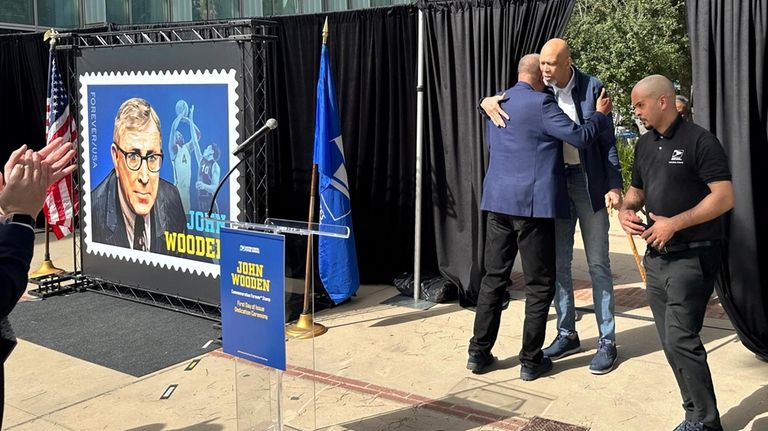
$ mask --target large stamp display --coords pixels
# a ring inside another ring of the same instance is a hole
[[[238,141],[236,74],[234,70],[220,71],[163,71],[135,73],[89,73],[79,76],[81,117],[83,179],[83,241],[86,253],[206,276],[218,277],[220,252],[218,235],[219,223],[206,218],[209,208],[213,208],[212,218],[218,220],[235,220],[239,217],[237,171],[222,188],[215,202],[210,199],[219,181],[238,160],[231,154]]]

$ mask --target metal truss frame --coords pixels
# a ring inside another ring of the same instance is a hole
[[[136,302],[147,304],[204,318],[214,321],[220,321],[220,307],[193,300],[156,292],[149,291],[138,286],[133,286],[125,284],[118,284],[111,281],[89,276],[80,275],[78,282],[82,288],[95,292]]]
[[[86,47],[110,47],[130,45],[151,45],[167,43],[190,43],[217,40],[271,41],[276,39],[275,35],[270,34],[270,29],[275,23],[267,20],[253,19],[243,19],[215,22],[173,24],[169,23],[156,26],[116,26],[113,30],[101,32],[68,32],[59,34],[59,49],[66,49]]]

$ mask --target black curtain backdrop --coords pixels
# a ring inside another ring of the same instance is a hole
[[[715,133],[725,148],[730,160],[736,197],[735,207],[730,216],[730,235],[726,274],[730,274],[730,283],[726,275],[718,290],[719,296],[744,345],[756,353],[768,358],[768,290],[766,286],[766,254],[768,250],[765,225],[757,222],[756,204],[760,198],[761,168],[768,155],[768,87],[766,83],[768,46],[765,41],[768,28],[768,0],[688,0],[687,4],[688,20],[693,66],[693,89],[695,122]]]
[[[11,152],[24,144],[35,150],[42,148],[45,144],[45,108],[48,73],[48,58],[49,44],[43,40],[43,32],[35,33],[20,33],[0,34],[0,103],[0,127],[6,131],[6,138],[0,146],[0,161],[3,166]],[[66,84],[70,79],[67,68],[69,57],[68,52],[56,50],[60,74]],[[78,31],[81,33],[105,31],[108,27],[95,27]]]
[[[269,80],[270,106],[279,124],[272,153],[271,174],[274,185],[270,187],[269,217],[307,220],[315,125],[316,95],[323,22],[328,16],[330,32],[328,42],[333,77],[338,99],[347,170],[351,189],[351,200],[361,282],[392,284],[394,276],[413,269],[416,90],[416,9],[410,5],[326,14],[272,17],[278,24],[278,40],[271,54],[272,76]],[[427,250],[424,258],[424,268],[435,267],[434,253]],[[432,231],[431,223],[423,228]],[[300,241],[295,247],[306,247]]]
[[[315,99],[323,21],[329,17],[331,62],[339,103],[361,278],[363,283],[391,283],[395,275],[412,270],[414,225],[417,17],[417,6],[398,6],[327,14],[275,17],[279,40],[270,52],[269,103],[271,113],[279,122],[270,159],[269,216],[300,220],[307,218],[315,113]],[[422,268],[440,271],[473,297],[482,275],[484,221],[479,205],[487,157],[481,119],[475,108],[479,98],[513,85],[516,79],[516,63],[523,54],[537,51],[546,40],[562,34],[574,0],[460,0],[419,3],[426,17],[425,132],[425,185],[422,231]],[[12,135],[2,149],[5,157],[23,141],[38,149],[43,143],[43,120],[47,65],[47,48],[40,34],[0,37],[0,59],[4,107],[0,121]]]
[[[43,32],[23,33],[0,34],[0,130],[5,130],[7,138],[0,144],[0,170],[14,150],[24,144],[35,150],[41,149],[46,143],[45,112],[48,72],[48,60],[49,44],[43,40]],[[56,55],[60,73],[65,84],[70,83],[69,62],[73,61],[69,51],[56,50]],[[89,32],[106,31],[106,27],[95,27],[79,31],[82,33]],[[38,217],[38,227],[44,223],[42,210]],[[74,90],[70,89],[70,95],[75,94]]]
[[[424,196],[431,196],[438,262],[441,274],[459,286],[460,302],[466,306],[474,305],[483,271],[485,219],[480,207],[483,180],[487,164],[487,148],[484,142],[484,124],[476,106],[483,96],[494,94],[513,85],[517,79],[517,63],[524,54],[537,52],[548,39],[562,35],[573,6],[573,0],[458,0],[451,2],[423,2],[418,5],[425,13],[426,28],[425,111],[426,179]]]
[[[0,125],[7,135],[0,147],[0,166],[4,165],[12,151],[25,144],[34,149],[41,149],[45,142],[45,106],[47,83],[48,44],[44,44],[42,33],[0,35]]]

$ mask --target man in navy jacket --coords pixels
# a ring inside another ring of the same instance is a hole
[[[60,137],[37,154],[23,146],[12,153],[0,177],[0,216],[4,219],[0,226],[0,360],[0,429],[2,422],[4,399],[4,363],[17,342],[7,317],[27,288],[27,274],[33,253],[34,239],[34,218],[42,207],[48,186],[63,177],[72,173],[77,166],[70,163],[75,154],[70,143],[64,144]]]
[[[558,336],[544,352],[547,357],[557,359],[579,351],[580,343],[575,326],[575,309],[571,269],[575,228],[578,219],[592,283],[594,308],[599,332],[598,349],[589,367],[592,374],[604,374],[610,372],[616,364],[615,325],[613,283],[610,266],[608,232],[610,226],[606,208],[619,208],[621,201],[622,180],[613,127],[601,133],[595,145],[576,149],[566,139],[563,143],[565,169],[564,176],[567,185],[569,213],[556,219],[557,267],[555,305],[558,318]],[[580,71],[571,64],[570,49],[563,39],[551,39],[541,48],[540,65],[545,82],[554,93],[559,105],[571,119],[582,125],[594,114],[598,98],[604,88],[599,80]],[[481,105],[497,127],[505,127],[503,117],[509,118],[498,103],[505,95],[485,98]]]
[[[545,92],[537,53],[521,58],[518,68],[518,83],[506,91],[509,96],[500,106],[511,114],[510,127],[498,128],[488,123],[489,166],[484,182],[481,208],[488,213],[485,255],[485,274],[479,292],[474,327],[474,335],[470,341],[467,368],[478,374],[494,360],[491,350],[498,335],[503,297],[515,257],[519,247],[526,283],[526,302],[522,349],[519,358],[522,364],[521,375],[522,380],[533,380],[552,369],[552,362],[542,354],[548,310],[555,292],[555,217],[567,217],[568,204],[562,172],[563,168],[562,141],[580,148],[588,147],[600,134],[613,127],[608,114],[612,106],[608,97],[599,99],[596,113],[582,125],[575,124],[560,108],[552,94]]]

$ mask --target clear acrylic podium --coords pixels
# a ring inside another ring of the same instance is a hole
[[[286,371],[273,368],[236,356],[234,360],[234,386],[238,431],[274,431],[291,430],[304,431],[317,429],[316,411],[317,397],[315,382],[312,378],[315,370],[315,352],[314,333],[310,330],[299,338],[285,336],[285,325],[281,325],[282,334],[269,334],[273,339],[281,337],[285,340],[285,359]],[[312,223],[268,218],[263,224],[215,220],[218,226],[233,230],[265,234],[274,234],[292,242],[300,241],[305,245],[316,236],[349,238],[349,229],[345,226]],[[283,308],[299,295],[303,298],[308,294],[307,311],[314,323],[315,260],[313,251],[306,265],[311,265],[308,286],[305,286],[304,267],[298,262],[288,262],[283,258],[285,287],[283,298]],[[240,332],[230,337],[259,337],[264,334]],[[223,343],[226,349],[228,332],[222,318],[222,329]],[[222,268],[222,281],[226,274]],[[297,270],[301,266],[301,275]],[[305,260],[302,253],[301,261]],[[224,305],[222,300],[222,315]],[[228,251],[223,249],[222,254]]]

